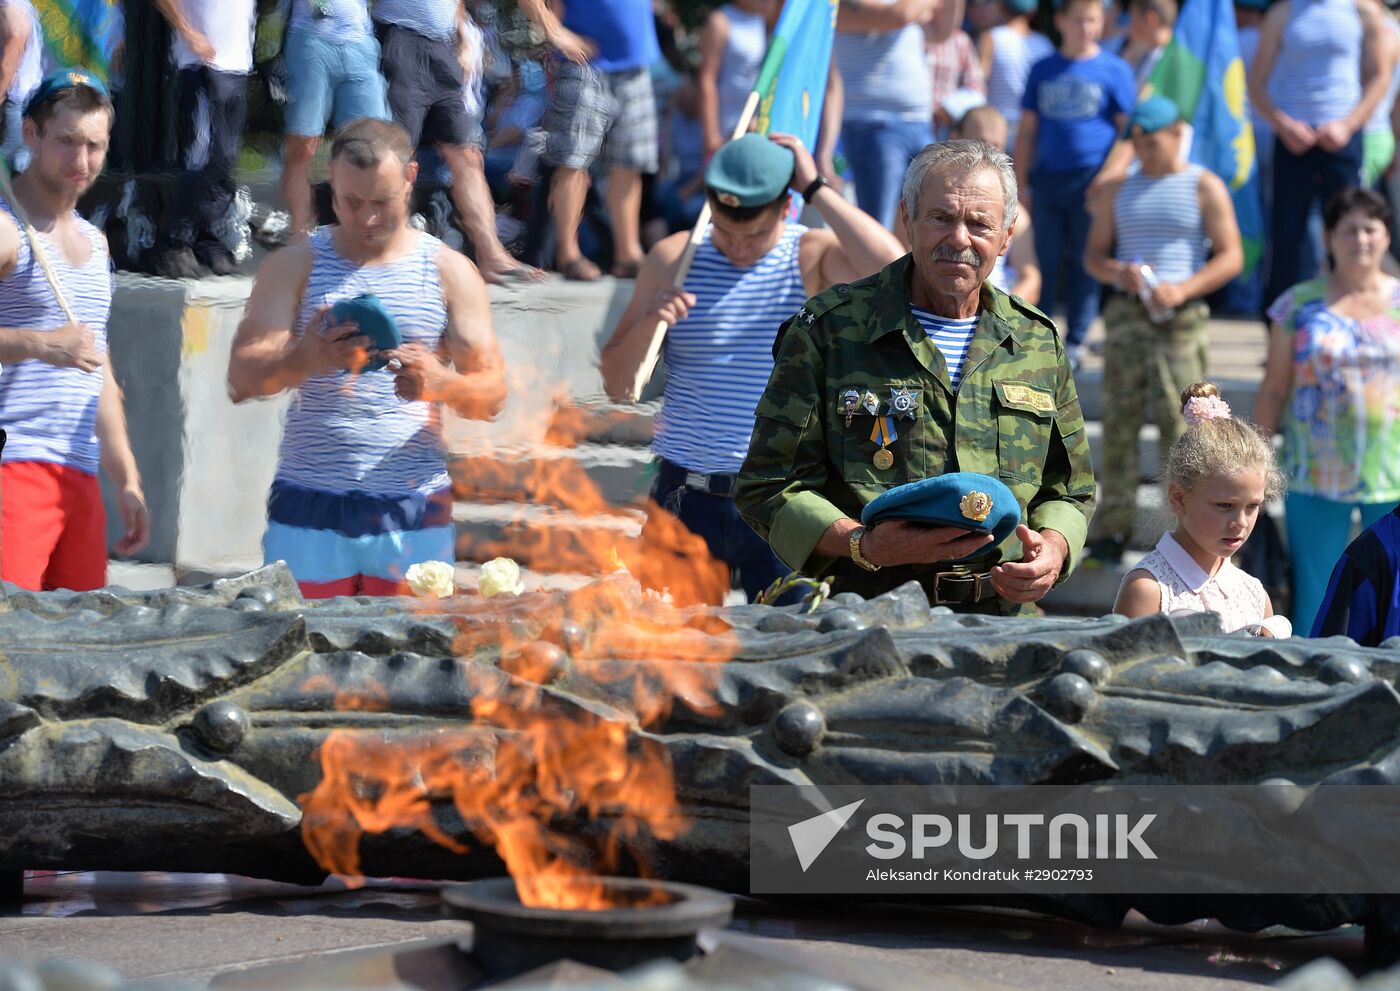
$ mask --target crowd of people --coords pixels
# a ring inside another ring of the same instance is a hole
[[[659,461],[642,545],[677,519],[751,598],[789,572],[835,577],[838,589],[872,593],[918,579],[934,603],[1002,615],[1027,610],[1083,561],[1116,565],[1135,536],[1139,430],[1150,406],[1162,436],[1163,477],[1178,525],[1122,584],[1120,612],[1213,607],[1235,628],[1280,635],[1261,585],[1229,564],[1285,476],[1294,628],[1373,638],[1393,623],[1372,578],[1394,554],[1400,355],[1400,286],[1389,251],[1400,26],[1371,0],[1240,0],[1235,10],[1262,170],[1269,352],[1252,424],[1235,417],[1207,380],[1210,305],[1245,284],[1246,254],[1227,181],[1189,161],[1190,128],[1175,103],[1150,88],[1178,14],[1175,0],[1057,0],[1052,10],[1007,0],[842,0],[819,138],[810,149],[792,134],[734,136],[782,0],[737,0],[715,7],[696,32],[694,64],[671,64],[685,48],[658,0],[519,0],[542,43],[538,58],[510,59],[469,0],[286,0],[281,48],[286,90],[281,180],[292,236],[260,266],[229,363],[233,401],[292,392],[263,546],[269,560],[287,560],[307,596],[395,593],[411,563],[455,557],[440,409],[487,420],[506,402],[505,377],[489,314],[490,282],[634,277],[631,301],[600,356],[607,391],[626,400],[661,335],[668,371],[654,446]],[[105,360],[109,253],[103,234],[74,209],[102,171],[116,109],[105,81],[79,67],[43,76],[39,21],[29,0],[0,0],[0,87],[7,93],[3,152],[20,173],[0,216],[0,418],[7,437],[0,474],[0,574],[25,587],[95,588],[106,575],[98,469],[116,485],[127,553],[145,543],[150,525],[115,383]],[[156,0],[171,29],[180,103],[182,171],[161,236],[157,272],[182,279],[237,270],[227,239],[260,13],[256,0]],[[1103,318],[1103,457],[1094,471],[1075,382],[1091,324]],[[413,222],[412,191],[427,176],[441,177],[470,257]],[[995,538],[967,503],[1016,506],[1020,526]],[[311,173],[329,126],[329,216],[317,207]],[[553,250],[528,257],[499,215],[512,213]],[[868,518],[867,507],[904,489],[902,516]],[[692,253],[684,232],[707,204],[712,218]],[[983,488],[958,492],[924,483],[957,476]],[[1345,550],[1359,510],[1365,543]],[[1267,437],[1281,434],[1281,474]]]

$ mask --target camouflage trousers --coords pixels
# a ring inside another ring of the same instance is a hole
[[[1153,324],[1139,299],[1116,293],[1103,311],[1106,337],[1101,399],[1102,453],[1094,462],[1101,493],[1093,520],[1095,537],[1131,538],[1134,527],[1137,490],[1140,478],[1139,435],[1150,404],[1160,433],[1159,456],[1164,464],[1170,448],[1186,428],[1181,412],[1180,392],[1187,386],[1205,378],[1208,307],[1199,299],[1185,305],[1165,324]]]

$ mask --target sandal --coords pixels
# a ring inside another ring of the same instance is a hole
[[[611,270],[611,275],[616,278],[625,279],[635,279],[638,274],[641,262],[639,261],[619,262],[615,263]]]

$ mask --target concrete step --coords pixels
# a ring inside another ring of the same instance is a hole
[[[169,565],[109,559],[107,573],[107,586],[118,586],[134,591],[152,591],[177,586],[177,577],[175,569]]]
[[[1156,424],[1146,424],[1140,429],[1138,445],[1139,465],[1140,478],[1151,480],[1155,479],[1161,463],[1160,434]],[[1090,445],[1092,458],[1096,473],[1102,471],[1106,463],[1103,451],[1103,426],[1098,420],[1086,423],[1086,432]]]
[[[625,404],[599,402],[568,401],[555,410],[545,437],[545,443],[567,447],[583,444],[619,445],[643,448],[649,447],[653,438],[653,421],[660,408],[660,401]]]
[[[179,586],[201,585],[218,578],[236,577],[261,567],[262,561],[250,562],[231,571],[225,567],[205,567],[178,573],[168,565],[148,564],[112,559],[108,566],[108,586],[120,586],[132,591],[152,591]],[[592,581],[597,576],[578,573],[551,573],[522,568],[521,573],[526,592],[543,591],[572,591]],[[475,591],[479,587],[482,564],[474,561],[458,561],[455,570],[455,580],[460,590]]]
[[[1114,566],[1105,566],[1093,561],[1082,563],[1065,583],[1052,589],[1040,602],[1040,606],[1050,615],[1102,616],[1111,612],[1123,577],[1135,568],[1148,551],[1131,549],[1125,553],[1121,562]]]
[[[1164,487],[1156,484],[1144,484],[1139,487],[1133,539],[1120,564],[1106,567],[1096,562],[1082,562],[1066,583],[1053,589],[1040,603],[1047,613],[1100,616],[1110,612],[1121,580],[1158,541],[1163,533],[1176,525],[1167,505]]]
[[[621,554],[630,551],[639,536],[644,515],[640,510],[618,510],[608,513],[577,513],[545,505],[526,505],[518,502],[456,503],[453,513],[456,535],[456,556],[459,562],[482,563],[496,557],[510,557],[523,567],[544,573],[574,572],[593,577],[609,569],[614,548]]]
[[[455,456],[449,462],[456,500],[471,502],[514,501],[561,507],[584,513],[598,512],[613,506],[638,505],[645,497],[649,483],[644,473],[652,458],[647,448],[607,444],[582,443],[572,447],[549,445],[503,448],[488,454]]]
[[[1251,417],[1262,371],[1252,378],[1234,375],[1212,375],[1208,366],[1206,378],[1220,387],[1226,400],[1236,414],[1247,418]],[[1075,374],[1075,381],[1084,415],[1089,421],[1100,421],[1103,415],[1101,367],[1081,367]]]
[[[594,580],[596,576],[569,572],[542,572],[522,567],[521,574],[525,593],[541,591],[572,591]],[[471,561],[457,561],[453,579],[460,590],[475,592],[479,587],[482,568],[482,563]]]
[[[235,557],[219,561],[175,566],[168,564],[150,563],[128,560],[108,559],[107,585],[120,586],[132,591],[151,591],[178,586],[183,587],[203,585],[218,580],[238,577],[258,569],[263,565],[262,558]]]
[[[1155,483],[1147,483],[1139,486],[1137,497],[1137,510],[1134,523],[1134,534],[1130,546],[1135,549],[1144,550],[1152,549],[1163,533],[1175,526],[1175,520],[1167,503],[1165,487]]]

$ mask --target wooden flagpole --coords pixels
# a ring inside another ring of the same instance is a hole
[[[55,296],[56,300],[66,319],[71,324],[81,323],[66,299],[61,283],[52,267],[38,233],[29,220],[26,212],[14,193],[12,179],[7,164],[0,157],[0,193],[4,196],[22,225],[32,253],[38,262]]]

